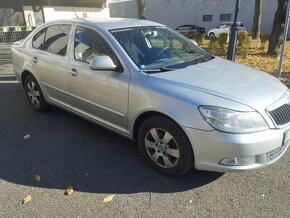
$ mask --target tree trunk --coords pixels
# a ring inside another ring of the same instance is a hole
[[[138,19],[145,19],[144,14],[144,4],[145,4],[143,0],[135,0],[137,1],[138,15]]]
[[[277,10],[275,14],[273,25],[269,41],[268,53],[269,55],[278,56],[279,54],[279,49],[282,42],[284,27],[285,20],[286,16],[287,0],[277,0],[278,2],[278,6]]]
[[[260,37],[261,21],[262,14],[262,10],[263,0],[256,0],[255,3],[255,10],[254,14],[253,23],[252,33],[253,39],[258,39],[259,41]]]

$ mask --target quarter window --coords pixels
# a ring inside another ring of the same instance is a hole
[[[107,43],[97,32],[88,28],[78,26],[76,30],[75,36],[74,47],[74,55],[75,59],[84,62],[89,63],[95,56],[99,56],[106,55],[111,57],[114,63],[115,64],[119,66],[119,64],[118,60],[110,46]]]
[[[43,29],[34,35],[32,42],[33,49],[34,48],[39,49],[43,49],[44,44],[45,32],[46,34],[46,29],[47,28]]]
[[[66,54],[68,42],[68,39],[71,28],[71,25],[63,24],[59,24],[61,25],[57,25],[49,26],[47,29],[45,38],[44,47],[43,49],[51,53],[56,54],[63,56],[67,55]]]

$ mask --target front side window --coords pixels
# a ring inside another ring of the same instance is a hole
[[[32,44],[33,48],[39,49],[43,49],[45,36],[46,30],[48,28],[45,28],[43,29],[34,35],[33,39],[32,40]]]
[[[64,56],[66,55],[68,42],[70,32],[71,28],[71,25],[65,24],[60,24],[58,25],[49,26],[46,32],[44,45],[42,49],[51,53],[59,55]]]
[[[83,62],[88,63],[96,56],[101,56],[105,55],[110,56],[114,63],[114,64],[119,65],[118,62],[117,58],[114,53],[113,51],[106,41],[95,31],[91,29],[84,27],[78,26],[76,30],[74,44],[74,55],[75,59]]]
[[[120,29],[115,29],[110,31],[111,33],[116,39],[139,68],[141,70],[147,72],[160,71],[172,69],[171,70],[188,67],[187,66],[211,60],[213,57],[195,45],[188,39],[180,34],[166,27],[152,26],[145,26],[141,27],[135,27]]]
[[[192,29],[192,26],[185,26],[184,28],[185,30],[189,30]]]
[[[228,27],[228,25],[227,24],[224,24],[220,25],[216,28],[223,29],[224,29]]]

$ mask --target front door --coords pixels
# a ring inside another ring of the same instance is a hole
[[[111,47],[100,33],[87,27],[77,26],[75,33],[73,50],[74,58],[69,59],[68,69],[69,73],[68,80],[69,91],[73,108],[74,111],[94,121],[123,133],[127,133],[127,121],[128,99],[128,91],[130,76],[128,70],[113,71],[95,70],[90,69],[89,64],[94,57],[102,55],[107,55],[111,57],[114,63],[123,69],[118,58]]]

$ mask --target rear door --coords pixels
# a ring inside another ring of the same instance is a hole
[[[86,26],[77,26],[75,31],[74,42],[72,47],[73,57],[69,60],[68,69],[70,73],[68,76],[68,83],[69,91],[73,108],[74,111],[90,119],[123,133],[127,132],[128,91],[130,76],[129,70],[126,67],[117,56],[110,42],[101,32]],[[95,56],[106,55],[111,57],[115,65],[119,66],[121,70],[118,72],[114,71],[94,70],[90,69],[89,63]]]
[[[56,103],[65,107],[70,107],[70,100],[68,94],[67,69],[68,59],[70,59],[66,56],[67,52],[67,47],[72,24],[55,24],[45,28],[38,33],[33,37],[32,44],[32,59],[34,70],[40,79],[40,83],[45,90],[50,100]]]

